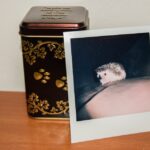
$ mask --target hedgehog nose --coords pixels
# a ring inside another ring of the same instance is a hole
[[[98,79],[102,79],[102,78],[99,74]]]

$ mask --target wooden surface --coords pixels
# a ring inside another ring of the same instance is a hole
[[[54,150],[52,149],[59,150],[94,150],[98,149],[103,150],[150,150],[150,133],[143,133],[132,135],[117,137],[109,138],[105,139],[79,143],[75,144],[71,144],[70,142],[69,121],[63,121],[41,120],[36,120],[28,117],[26,111],[26,106],[25,97],[24,93],[6,92],[0,92],[0,150]]]

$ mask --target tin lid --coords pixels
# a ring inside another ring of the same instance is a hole
[[[28,35],[32,34],[39,35],[47,35],[53,32],[53,34],[59,34],[56,32],[62,31],[75,30],[79,30],[85,28],[87,28],[88,24],[88,14],[87,10],[83,7],[76,7],[78,6],[70,7],[43,7],[40,6],[36,7],[32,7],[25,17],[20,25],[20,34]],[[56,30],[53,29],[58,29]]]

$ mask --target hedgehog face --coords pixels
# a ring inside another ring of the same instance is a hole
[[[104,85],[109,84],[113,82],[125,79],[126,75],[125,71],[122,65],[121,65],[117,63],[108,63],[110,64],[106,64],[102,66],[101,66],[96,69],[97,77],[100,81],[101,84]]]
[[[111,71],[109,70],[104,70],[106,71],[99,72],[97,73],[97,77],[98,77],[102,85],[108,84],[112,82],[117,80],[117,78],[115,74]]]

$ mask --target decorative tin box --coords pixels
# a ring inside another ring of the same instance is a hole
[[[82,7],[33,7],[28,13],[25,17],[20,25],[20,31],[22,43],[22,48],[24,64],[25,81],[26,89],[27,108],[29,116],[35,117],[56,119],[65,118],[69,118],[69,110],[67,88],[67,81],[65,63],[65,59],[63,39],[63,32],[68,31],[80,30],[84,30],[88,28],[88,13],[86,9]]]

